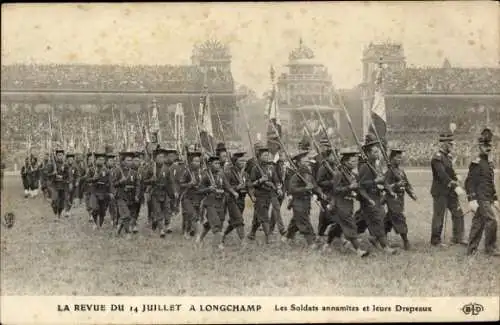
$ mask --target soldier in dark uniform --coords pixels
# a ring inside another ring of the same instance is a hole
[[[113,185],[115,199],[120,218],[118,222],[117,236],[119,235],[123,229],[128,235],[132,230],[135,234],[137,231],[136,223],[137,221],[137,206],[139,202],[140,186],[140,178],[138,172],[133,167],[133,157],[135,156],[135,152],[121,152],[120,155],[122,162],[121,166],[114,169],[112,177],[112,187]]]
[[[249,159],[248,160],[245,166],[245,173],[250,176],[251,171],[256,164],[258,159],[257,158],[258,153],[261,148],[266,147],[260,142],[256,142],[254,145],[254,152],[256,156]],[[249,183],[248,194],[252,202],[255,203],[255,199],[254,188]]]
[[[95,153],[95,166],[90,167],[87,177],[87,181],[90,188],[90,198],[89,202],[92,216],[94,221],[94,229],[102,227],[106,213],[110,200],[114,199],[111,170],[107,167],[105,163],[107,155],[106,153]]]
[[[387,254],[395,254],[397,251],[389,246],[386,235],[384,222],[385,216],[385,211],[382,202],[385,186],[385,178],[380,171],[374,170],[375,166],[377,165],[377,161],[380,157],[380,143],[375,140],[371,141],[371,137],[369,137],[370,141],[365,141],[363,148],[367,157],[367,161],[362,163],[359,168],[359,181],[360,187],[359,191],[360,197],[360,203],[363,216],[367,223],[370,234],[374,237],[372,242],[377,246],[379,245]]]
[[[431,165],[433,180],[430,192],[433,198],[433,214],[432,223],[431,244],[435,246],[445,246],[441,241],[445,211],[449,209],[451,213],[453,226],[453,234],[452,243],[457,244],[468,245],[464,238],[464,214],[460,206],[459,199],[459,195],[465,194],[464,190],[460,187],[456,173],[453,167],[452,156],[452,149],[454,145],[453,134],[441,134],[439,140],[441,144],[440,150],[431,158]]]
[[[159,228],[160,232],[160,237],[165,237],[166,233],[165,229],[170,223],[170,218],[172,213],[171,208],[171,200],[173,199],[177,200],[178,194],[175,184],[175,180],[171,168],[172,163],[168,164],[167,161],[168,157],[176,154],[177,150],[157,148],[153,153],[154,163],[147,171],[144,182],[151,187],[150,193],[151,197],[151,203],[153,211],[152,229],[154,231]]]
[[[471,162],[465,184],[470,209],[474,214],[470,231],[467,254],[472,255],[476,253],[484,230],[485,253],[492,256],[500,256],[500,252],[496,244],[497,240],[497,222],[494,210],[495,207],[500,213],[500,207],[494,181],[494,164],[490,157],[492,139],[493,135],[490,129],[486,128],[482,133],[479,139],[479,156]]]
[[[71,175],[64,161],[64,150],[56,150],[55,165],[52,162],[48,167],[48,175],[50,178],[52,187],[51,192],[51,196],[52,202],[51,204],[54,214],[59,218],[64,209],[65,205],[65,201],[67,196],[67,191],[72,189],[72,182]]]
[[[39,173],[37,161],[37,157],[31,155],[25,159],[25,163],[21,170],[21,175],[23,183],[24,191],[24,195],[26,199],[28,196],[32,197],[36,196],[39,185]]]
[[[135,211],[135,217],[136,217],[134,225],[131,232],[137,232],[137,222],[140,215],[141,208],[144,203],[144,197],[145,187],[143,182],[144,170],[144,152],[138,150],[133,158],[133,164],[132,168],[137,172],[137,176],[139,179],[139,200],[136,206],[137,211]]]
[[[331,147],[329,139],[326,137],[321,138],[319,143],[320,147],[319,149],[320,151],[314,158],[314,163],[312,166],[312,171],[314,179],[318,179],[318,173],[320,168],[325,165],[325,161],[332,151],[332,147]],[[327,227],[329,223],[329,212],[325,209],[320,209],[318,220],[318,236],[324,236]]]
[[[227,197],[227,206],[229,217],[229,222],[227,227],[224,232],[222,240],[224,242],[226,237],[235,229],[236,229],[238,236],[242,243],[244,243],[244,225],[243,214],[245,207],[245,202],[247,191],[247,184],[248,174],[247,176],[244,169],[245,165],[245,161],[244,158],[245,152],[234,152],[231,158],[231,167],[224,173],[229,186],[232,189]]]
[[[113,226],[117,226],[120,218],[117,204],[116,199],[113,194],[113,197],[109,199],[108,205],[107,203],[109,213],[111,217]],[[106,147],[106,159],[105,164],[110,173],[113,174],[118,167],[119,167],[120,161],[117,162],[115,154],[111,152],[110,147]]]
[[[93,168],[95,164],[95,157],[94,153],[90,152],[88,152],[86,157],[86,161],[85,172],[81,179],[83,195],[86,211],[88,212],[89,216],[89,222],[94,222],[94,219],[92,215],[92,210],[90,202],[91,190],[91,186],[89,182],[89,175],[91,168]]]
[[[307,151],[303,151],[291,158],[298,169],[296,173],[290,177],[289,192],[292,196],[292,201],[291,205],[293,213],[292,218],[289,223],[286,235],[287,240],[289,241],[293,239],[298,230],[305,238],[309,247],[313,249],[316,247],[315,240],[315,233],[310,220],[311,204],[313,193],[319,191],[320,196],[324,195],[319,188],[316,188],[314,177],[312,174],[311,161],[307,156],[309,152]]]
[[[272,213],[281,213],[280,211],[276,211],[278,206],[278,196],[283,195],[282,190],[282,186],[270,157],[269,150],[268,148],[260,148],[258,154],[258,163],[254,164],[249,177],[251,185],[254,188],[256,201],[254,207],[254,215],[251,229],[247,239],[254,240],[255,238],[255,234],[259,226],[262,225],[266,239],[266,243],[270,243],[269,208],[271,207],[276,210]],[[275,200],[275,204],[271,203]]]
[[[357,157],[359,152],[345,148],[340,152],[341,158],[340,164],[333,174],[332,179],[333,181],[330,186],[333,196],[332,207],[335,212],[334,215],[335,227],[330,227],[328,231],[328,236],[327,245],[332,244],[334,237],[340,237],[341,233],[346,240],[344,246],[349,242],[359,257],[364,257],[368,255],[367,251],[361,249],[358,237],[358,229],[354,215],[354,201],[359,197],[358,193],[359,189],[358,175],[356,175],[354,171],[356,164]]]
[[[179,183],[182,194],[180,195],[183,212],[183,224],[182,226],[185,239],[188,239],[196,234],[201,235],[202,229],[200,211],[200,206],[203,195],[199,193],[199,188],[202,177],[201,162],[201,152],[189,151],[187,155],[188,164],[182,174]]]
[[[401,237],[403,241],[404,250],[410,250],[410,243],[408,239],[408,229],[404,213],[405,197],[406,192],[413,200],[417,200],[417,198],[410,183],[404,171],[401,166],[402,157],[404,150],[400,149],[392,149],[389,157],[391,165],[391,167],[387,169],[385,176],[385,183],[391,194],[386,197],[386,201],[388,209],[386,216],[385,229],[388,234],[393,228]]]
[[[73,202],[77,189],[79,185],[80,177],[79,171],[75,163],[74,159],[75,155],[72,153],[66,153],[66,164],[72,181],[71,185],[71,189],[68,190],[65,202],[65,212],[69,217],[71,208],[72,208]]]
[[[280,236],[281,235],[283,239],[286,232],[284,223],[282,218],[281,213],[276,213],[281,211],[281,207],[285,197],[285,192],[283,189],[284,188],[287,175],[287,170],[285,165],[284,152],[282,152],[280,141],[275,132],[268,132],[268,142],[267,142],[271,157],[274,168],[279,180],[281,188],[282,188],[281,195],[278,195],[275,200],[271,202],[273,206],[271,210],[270,225],[270,234],[274,233],[274,229],[277,225]]]
[[[48,167],[50,158],[48,153],[45,153],[44,157],[41,163],[39,164],[38,169],[40,173],[40,188],[42,192],[44,198],[50,198],[50,194],[48,181],[47,168]]]
[[[80,153],[75,156],[75,162],[79,178],[76,183],[77,185],[75,191],[75,197],[78,198],[78,202],[79,206],[83,201],[84,197],[84,188],[83,190],[84,184],[83,177],[84,177],[86,166],[85,168],[84,155]]]
[[[333,201],[333,189],[332,185],[334,181],[333,177],[336,170],[336,164],[333,153],[333,149],[330,147],[324,148],[323,156],[317,167],[316,178],[317,184],[328,199],[328,201]],[[325,208],[320,210],[318,226],[318,236],[324,236],[326,232],[328,226],[333,226],[334,222],[333,211]]]
[[[205,172],[202,178],[199,192],[205,196],[202,203],[206,210],[206,221],[203,225],[203,230],[201,234],[197,239],[197,243],[201,243],[211,229],[213,234],[213,246],[223,250],[224,246],[222,240],[222,229],[225,216],[224,206],[225,208],[226,193],[230,193],[230,187],[225,177],[220,164],[220,158],[217,156],[212,156],[208,158],[208,168]]]

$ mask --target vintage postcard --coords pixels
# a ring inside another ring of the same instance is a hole
[[[500,141],[500,9],[497,1],[395,2],[355,2],[8,4],[1,7],[1,324],[189,324],[246,323],[499,321],[500,246],[498,242]]]

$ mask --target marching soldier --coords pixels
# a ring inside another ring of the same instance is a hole
[[[431,160],[431,166],[433,178],[431,189],[431,194],[433,198],[433,214],[432,223],[431,244],[434,246],[445,246],[441,241],[445,211],[449,209],[452,217],[453,233],[452,243],[457,244],[468,245],[464,238],[464,214],[460,206],[459,200],[459,196],[465,194],[464,190],[460,187],[456,173],[453,167],[452,156],[452,151],[454,144],[453,134],[441,134],[439,139],[441,146],[438,152],[434,154]]]
[[[132,231],[137,233],[137,222],[140,214],[141,208],[144,203],[144,197],[145,187],[143,182],[144,172],[144,152],[140,151],[137,151],[133,159],[133,164],[132,168],[137,172],[137,176],[139,179],[139,200],[136,207],[137,211],[135,211],[135,217],[136,217]]]
[[[289,223],[286,235],[287,241],[291,241],[294,237],[298,230],[305,238],[309,247],[312,249],[316,248],[315,239],[316,239],[314,230],[310,220],[311,203],[313,192],[319,192],[320,197],[324,195],[315,185],[314,179],[312,174],[311,161],[307,156],[309,152],[306,150],[295,155],[292,159],[297,166],[298,170],[295,174],[291,176],[289,186],[289,192],[292,196],[292,200],[291,205],[293,213],[292,218]]]
[[[76,188],[75,193],[76,198],[78,198],[78,204],[80,204],[83,202],[84,194],[84,183],[83,179],[85,172],[86,167],[85,169],[84,155],[80,153],[78,154],[77,154],[75,158],[75,162],[77,170],[77,172],[79,176],[79,180],[76,182],[77,184]]]
[[[332,201],[334,197],[333,187],[335,170],[336,166],[332,148],[330,147],[324,148],[323,157],[319,163],[319,167],[316,173],[316,180],[318,185],[327,198],[328,201]],[[319,215],[318,230],[318,236],[324,236],[328,227],[334,225],[333,211],[326,208],[321,210]],[[325,143],[323,145],[327,146]]]
[[[358,177],[354,172],[357,162],[357,158],[359,152],[346,148],[340,151],[340,165],[334,172],[332,176],[331,191],[333,196],[333,200],[331,204],[334,211],[334,220],[337,227],[330,227],[328,231],[328,236],[327,245],[331,244],[334,238],[343,235],[347,242],[344,241],[344,245],[349,241],[359,257],[364,257],[368,255],[367,251],[361,249],[358,237],[358,229],[354,215],[354,202],[358,197],[359,186]]]
[[[269,132],[268,135],[268,147],[273,158],[273,162],[276,173],[282,189],[281,194],[277,196],[277,200],[273,200],[272,204],[276,205],[271,209],[270,226],[270,233],[271,235],[274,231],[275,226],[277,226],[280,235],[284,238],[286,231],[284,223],[282,218],[281,213],[275,213],[281,211],[281,207],[285,197],[286,182],[290,176],[287,169],[284,157],[284,152],[281,147],[279,139],[275,132]]]
[[[389,233],[393,227],[395,232],[400,235],[403,242],[404,250],[410,250],[410,243],[408,239],[408,228],[406,222],[406,218],[404,214],[405,196],[406,192],[415,202],[417,198],[410,183],[404,171],[401,167],[402,158],[404,150],[398,149],[392,149],[389,157],[391,165],[386,172],[385,179],[386,186],[390,191],[391,195],[386,196],[386,201],[388,209],[386,216],[386,233]]]
[[[65,212],[69,217],[70,212],[77,189],[79,185],[80,177],[78,169],[74,161],[75,154],[69,152],[66,156],[66,162],[68,170],[71,180],[71,186],[67,192],[67,196],[65,202]]]
[[[203,230],[200,236],[197,237],[196,242],[200,244],[211,229],[213,234],[213,247],[224,248],[222,240],[222,229],[225,216],[224,206],[225,208],[226,193],[228,193],[236,196],[234,190],[231,190],[226,180],[220,164],[220,158],[217,156],[212,156],[208,158],[208,167],[202,178],[200,186],[200,193],[206,196],[205,197],[202,204],[206,210],[206,221],[203,226]]]
[[[55,150],[55,161],[48,166],[48,175],[50,178],[52,187],[51,192],[51,197],[52,201],[51,205],[54,213],[59,219],[65,207],[65,201],[67,197],[67,191],[72,189],[72,182],[71,175],[68,168],[64,162],[65,152],[64,150]]]
[[[120,162],[117,163],[115,154],[111,152],[111,148],[108,146],[106,146],[106,153],[105,160],[106,158],[105,165],[108,170],[112,175],[119,166]],[[116,199],[116,197],[112,196],[114,197],[110,197],[109,201],[107,204],[110,216],[111,216],[113,226],[117,226],[120,218],[117,204]]]
[[[188,239],[196,234],[200,235],[202,231],[200,212],[200,206],[203,196],[199,191],[199,187],[202,179],[201,160],[201,152],[189,151],[187,155],[188,164],[183,172],[179,182],[182,193],[181,197],[181,201],[183,212],[183,227],[184,238]]]
[[[252,169],[250,175],[251,186],[254,188],[256,201],[254,207],[254,213],[251,230],[247,237],[251,240],[255,240],[255,234],[259,226],[262,225],[266,238],[266,243],[270,243],[270,230],[269,209],[272,205],[273,210],[278,207],[277,197],[283,194],[281,184],[273,164],[271,160],[268,148],[264,147],[259,149],[257,160]],[[279,214],[281,212],[275,210],[273,213]],[[271,203],[275,200],[275,204]]]
[[[224,242],[226,237],[235,229],[236,229],[238,236],[242,243],[244,243],[244,225],[243,214],[245,206],[245,202],[247,191],[247,181],[248,177],[245,172],[244,168],[245,166],[245,162],[244,158],[245,152],[234,152],[231,158],[231,167],[224,173],[230,189],[231,189],[229,194],[227,197],[227,206],[229,217],[229,223],[223,234],[222,242]]]
[[[111,175],[111,170],[107,167],[105,163],[107,155],[106,153],[95,153],[95,166],[90,167],[87,177],[88,184],[90,185],[90,198],[89,203],[94,223],[94,229],[101,228],[103,224],[110,200],[114,199]]]
[[[222,170],[225,171],[229,170],[230,165],[229,154],[225,145],[225,143],[221,142],[217,143],[215,151],[216,155],[219,157]]]
[[[328,160],[328,156],[332,153],[332,150],[329,139],[326,136],[321,138],[319,142],[320,148],[320,152],[313,158],[314,162],[312,166],[312,171],[314,179],[318,179],[318,175],[320,167],[326,167],[325,163],[330,163],[324,160]],[[318,236],[324,236],[327,227],[329,223],[329,212],[325,209],[320,209],[318,220]],[[334,166],[332,163],[330,166]]]
[[[362,163],[359,168],[359,181],[360,187],[359,191],[360,197],[360,204],[363,215],[367,223],[369,232],[374,238],[372,242],[377,246],[379,245],[387,254],[395,254],[397,251],[390,247],[386,237],[384,221],[385,217],[385,211],[382,203],[385,179],[378,171],[374,169],[380,156],[380,143],[368,135],[363,148],[367,157],[367,161]]]
[[[151,203],[153,212],[152,219],[153,217],[152,227],[153,231],[159,228],[160,232],[160,237],[165,237],[166,233],[166,229],[170,224],[170,218],[172,213],[171,208],[171,200],[173,199],[177,200],[178,196],[177,190],[175,184],[175,180],[171,168],[171,164],[167,163],[168,156],[176,155],[177,150],[157,148],[153,153],[154,164],[153,164],[152,168],[148,168],[145,179],[145,184],[150,186]]]
[[[112,182],[116,204],[120,218],[118,224],[117,235],[119,235],[123,229],[128,235],[131,231],[135,233],[137,232],[136,222],[137,220],[137,207],[139,203],[140,187],[140,178],[138,172],[133,167],[133,157],[135,156],[135,152],[120,152],[120,157],[122,161],[122,165],[114,169],[113,173]]]
[[[471,162],[465,184],[470,209],[474,214],[470,231],[467,254],[472,255],[476,253],[484,230],[485,237],[484,241],[485,245],[485,253],[492,256],[500,256],[500,253],[496,245],[497,239],[497,222],[494,210],[494,206],[500,213],[500,207],[494,181],[494,166],[490,156],[492,139],[493,135],[490,129],[486,128],[482,133],[478,141],[479,147],[479,156]]]
[[[49,164],[49,153],[45,153],[42,161],[38,167],[38,168],[40,175],[40,188],[42,192],[44,198],[49,198],[50,196],[50,192],[49,190],[50,186],[47,173],[47,167]]]
[[[88,212],[89,216],[89,222],[94,222],[94,219],[92,215],[92,210],[90,202],[91,190],[91,186],[89,182],[89,178],[90,170],[94,167],[95,161],[95,154],[91,152],[88,152],[86,158],[86,163],[85,172],[83,176],[81,178],[83,196],[86,210]]]
[[[260,142],[256,142],[254,145],[254,149],[255,157],[251,157],[247,162],[245,167],[245,171],[247,175],[251,175],[250,174],[253,168],[256,164],[258,160],[257,156],[260,149],[264,147],[264,145]],[[252,185],[250,183],[249,185],[248,192],[249,198],[250,196],[251,201],[255,203],[255,191]]]
[[[21,170],[21,175],[23,183],[24,191],[24,197],[27,198],[28,196],[33,197],[37,195],[37,191],[39,187],[39,171],[36,156],[31,155],[25,159],[25,163]]]

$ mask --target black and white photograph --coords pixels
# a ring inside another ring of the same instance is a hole
[[[500,247],[498,240],[500,213],[500,9],[497,1],[319,2],[4,4],[1,11],[1,323],[62,324],[286,322],[499,320]]]

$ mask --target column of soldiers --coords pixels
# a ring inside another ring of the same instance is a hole
[[[335,240],[339,240],[343,249],[350,250],[362,257],[369,255],[369,251],[361,247],[360,236],[368,230],[368,239],[373,246],[390,255],[396,254],[397,249],[389,244],[387,234],[393,230],[400,236],[403,250],[411,250],[405,213],[406,194],[413,200],[418,200],[402,166],[404,150],[395,148],[389,150],[372,135],[368,134],[360,151],[350,148],[334,149],[327,138],[321,139],[317,156],[311,157],[310,144],[300,142],[297,154],[290,156],[277,138],[268,135],[268,144],[256,143],[253,148],[255,156],[247,160],[245,151],[229,152],[223,143],[218,144],[213,155],[200,151],[194,146],[187,147],[185,156],[181,157],[177,150],[161,148],[157,145],[139,152],[120,152],[117,159],[109,152],[87,154],[86,161],[83,156],[56,150],[54,158],[47,155],[37,169],[37,159],[27,159],[22,171],[25,194],[38,190],[37,179],[42,185],[42,189],[51,200],[51,207],[56,217],[69,216],[75,200],[84,204],[95,229],[101,228],[109,212],[117,237],[125,233],[128,238],[138,232],[138,221],[142,205],[147,209],[147,224],[163,238],[172,232],[172,220],[182,207],[182,232],[185,239],[192,239],[200,245],[211,231],[213,247],[223,249],[229,235],[235,231],[243,246],[254,240],[259,229],[263,230],[266,243],[270,244],[276,227],[283,243],[291,242],[298,232],[303,235],[309,247],[314,250],[320,243],[327,251]],[[499,256],[496,244],[497,223],[493,209],[500,209],[494,183],[494,167],[489,156],[493,134],[485,128],[478,142],[480,155],[471,162],[463,187],[452,165],[453,134],[440,134],[440,150],[431,158],[433,210],[431,244],[435,246],[444,246],[441,239],[446,209],[451,211],[453,236],[451,244],[466,245],[468,254],[476,254],[483,231],[485,235],[486,254]],[[460,206],[459,197],[466,194],[469,201],[469,208],[474,214],[469,240],[465,240],[464,213]],[[253,203],[254,209],[249,232],[245,235],[244,213],[247,195]],[[315,202],[320,205],[317,233],[311,222],[311,208]],[[281,213],[283,201],[293,217],[286,228]],[[382,149],[388,152],[387,168],[381,168]],[[355,212],[355,201],[359,201],[359,210]]]

